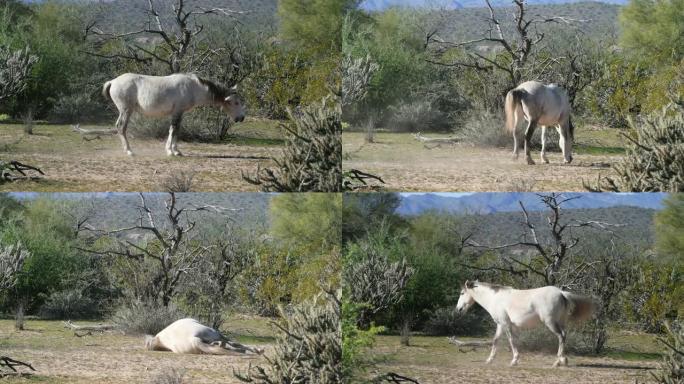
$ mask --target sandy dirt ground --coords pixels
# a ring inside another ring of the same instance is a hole
[[[5,381],[11,383],[34,382],[65,383],[152,383],[161,373],[176,370],[184,375],[184,383],[200,384],[205,383],[241,383],[233,376],[233,370],[244,372],[250,364],[254,365],[263,364],[266,360],[261,356],[245,355],[233,356],[183,355],[166,352],[146,351],[143,346],[143,337],[126,336],[116,332],[98,333],[82,337],[76,337],[73,332],[59,326],[60,322],[31,321],[27,322],[27,330],[19,332],[12,330],[12,321],[0,321],[0,354],[31,363],[37,371],[31,380],[15,378]],[[260,344],[269,354],[273,348],[267,344]]]
[[[184,157],[168,157],[165,153],[165,143],[161,140],[129,138],[135,156],[129,157],[124,154],[117,136],[103,136],[99,139],[86,141],[68,126],[36,126],[34,135],[29,136],[22,133],[20,125],[0,125],[0,158],[9,158],[41,168],[47,174],[41,181],[23,181],[3,184],[0,190],[22,191],[160,191],[165,179],[181,172],[193,175],[192,191],[255,191],[259,188],[243,180],[242,173],[253,174],[259,166],[263,167],[272,166],[271,157],[279,157],[283,146],[272,135],[277,135],[272,123],[261,132],[259,128],[264,125],[254,122],[244,124],[236,134],[243,135],[232,142],[213,144],[179,142],[179,148]]]
[[[619,148],[610,147],[608,151],[603,151],[593,138],[577,137],[578,146],[572,165],[562,165],[562,155],[558,152],[548,152],[549,164],[540,164],[539,151],[533,151],[532,155],[537,164],[533,166],[526,165],[523,154],[517,161],[512,158],[512,149],[478,147],[465,143],[427,147],[407,134],[379,133],[374,143],[364,143],[364,133],[343,133],[343,169],[356,169],[380,176],[387,183],[383,186],[390,191],[585,191],[582,181],[594,183],[600,175],[612,175],[610,167],[622,157]],[[425,134],[429,137],[444,137],[447,135]]]
[[[554,353],[521,352],[519,364],[513,368],[508,365],[512,355],[502,342],[496,358],[490,366],[484,363],[489,353],[488,348],[480,348],[476,351],[466,348],[460,349],[446,342],[446,338],[424,337],[413,337],[410,347],[399,347],[398,337],[380,337],[377,347],[373,351],[374,356],[381,362],[373,373],[393,372],[410,377],[421,383],[444,384],[460,383],[479,384],[489,383],[510,384],[616,384],[653,382],[649,371],[657,366],[657,360],[653,359],[644,360],[632,355],[618,355],[623,357],[593,356],[579,356],[569,355],[569,367],[552,368],[555,357]]]

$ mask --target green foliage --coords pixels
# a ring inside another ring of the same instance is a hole
[[[375,341],[375,336],[381,332],[385,331],[385,327],[372,325],[365,330],[358,328],[358,321],[363,304],[354,303],[345,298],[342,303],[342,317],[341,321],[342,337],[342,363],[344,376],[348,378],[363,372],[365,367],[371,363],[364,352],[368,349],[372,347]]]
[[[656,240],[656,244],[658,252],[661,256],[671,260],[680,260],[684,259],[684,194],[680,193],[678,194],[672,194],[669,198],[664,201],[665,208],[655,215]]]
[[[329,52],[334,53],[339,53],[341,49],[341,32],[344,15],[358,4],[359,0],[280,0],[278,8],[278,12],[282,37],[299,47],[317,50],[324,54]]]
[[[648,58],[654,62],[663,61],[680,60],[684,55],[684,42],[681,37],[684,33],[684,25],[682,21],[684,17],[684,1],[678,0],[631,0],[621,11],[619,19],[622,33],[621,38],[622,44],[639,56]]]
[[[270,234],[273,240],[265,243],[257,248],[254,264],[247,272],[245,280],[253,282],[255,286],[245,293],[252,296],[267,313],[272,313],[278,304],[291,302],[300,303],[311,298],[322,289],[331,289],[339,286],[340,261],[339,263],[342,197],[338,194],[282,194],[272,198],[270,208]]]
[[[161,303],[140,301],[131,301],[122,303],[113,314],[111,319],[118,329],[128,334],[137,335],[155,335],[162,330],[175,321],[185,317],[184,314],[173,305],[162,305]]]

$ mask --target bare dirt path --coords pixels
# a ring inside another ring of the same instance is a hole
[[[0,190],[11,191],[159,191],[165,179],[174,174],[182,172],[193,175],[192,191],[256,191],[257,187],[242,180],[242,173],[253,174],[259,166],[263,167],[272,165],[271,157],[280,155],[282,146],[274,122],[249,122],[237,126],[234,133],[239,136],[234,140],[216,144],[179,142],[179,147],[184,157],[166,157],[163,140],[130,138],[135,157],[128,157],[123,153],[118,137],[109,135],[90,141],[85,140],[69,126],[48,125],[36,127],[34,136],[23,135],[21,125],[0,125],[0,158],[9,158],[39,167],[47,174],[41,181],[25,181],[3,184]]]
[[[168,372],[173,369],[183,373],[187,382],[195,384],[240,383],[233,375],[233,370],[244,372],[250,364],[264,364],[265,360],[262,356],[229,356],[187,355],[144,350],[142,337],[127,336],[114,332],[77,337],[72,332],[61,327],[61,322],[53,321],[27,321],[27,330],[19,332],[12,329],[12,321],[0,321],[0,353],[22,361],[31,363],[37,370],[33,379],[9,379],[9,383],[36,382],[87,384],[85,383],[150,383],[163,372]],[[271,346],[267,344],[260,344],[270,354]]]
[[[416,379],[419,383],[444,384],[463,383],[482,384],[487,383],[510,384],[567,384],[616,384],[653,382],[649,371],[657,366],[657,359],[644,359],[636,353],[611,356],[577,356],[569,354],[569,367],[552,368],[555,357],[554,353],[521,352],[519,364],[513,368],[509,366],[511,355],[502,342],[493,364],[484,364],[489,352],[488,348],[462,352],[455,346],[448,343],[444,337],[413,337],[410,347],[399,347],[399,337],[383,336],[378,338],[377,347],[372,351],[376,358],[381,362],[374,373],[393,372]],[[650,338],[647,342],[649,347],[654,347]]]
[[[516,162],[512,157],[511,149],[478,147],[465,143],[427,147],[408,134],[377,133],[375,143],[364,143],[364,133],[343,133],[343,169],[357,169],[377,175],[384,179],[387,189],[393,191],[555,191],[585,191],[582,182],[595,182],[599,175],[612,175],[610,167],[621,158],[621,148],[612,146],[603,149],[601,142],[596,140],[594,132],[577,137],[578,144],[572,165],[562,165],[562,155],[557,152],[549,153],[550,164],[540,164],[538,151],[532,153],[537,165],[527,166],[522,155]],[[428,137],[447,137],[432,134]],[[611,144],[617,139],[611,138]]]

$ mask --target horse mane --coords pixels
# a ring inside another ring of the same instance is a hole
[[[226,97],[230,95],[231,93],[229,89],[210,80],[197,76],[198,81],[202,84],[208,87],[209,90],[212,95],[214,100],[218,100],[223,101]]]
[[[476,286],[481,286],[489,288],[496,292],[503,290],[513,289],[513,287],[490,283],[478,282],[477,281]]]

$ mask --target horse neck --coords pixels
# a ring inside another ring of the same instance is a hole
[[[206,86],[196,81],[195,86],[195,95],[196,105],[215,106],[220,106],[220,100],[217,100],[211,90]]]
[[[471,294],[476,302],[491,314],[492,313],[495,305],[495,296],[497,293],[489,287],[479,286],[471,289]]]

